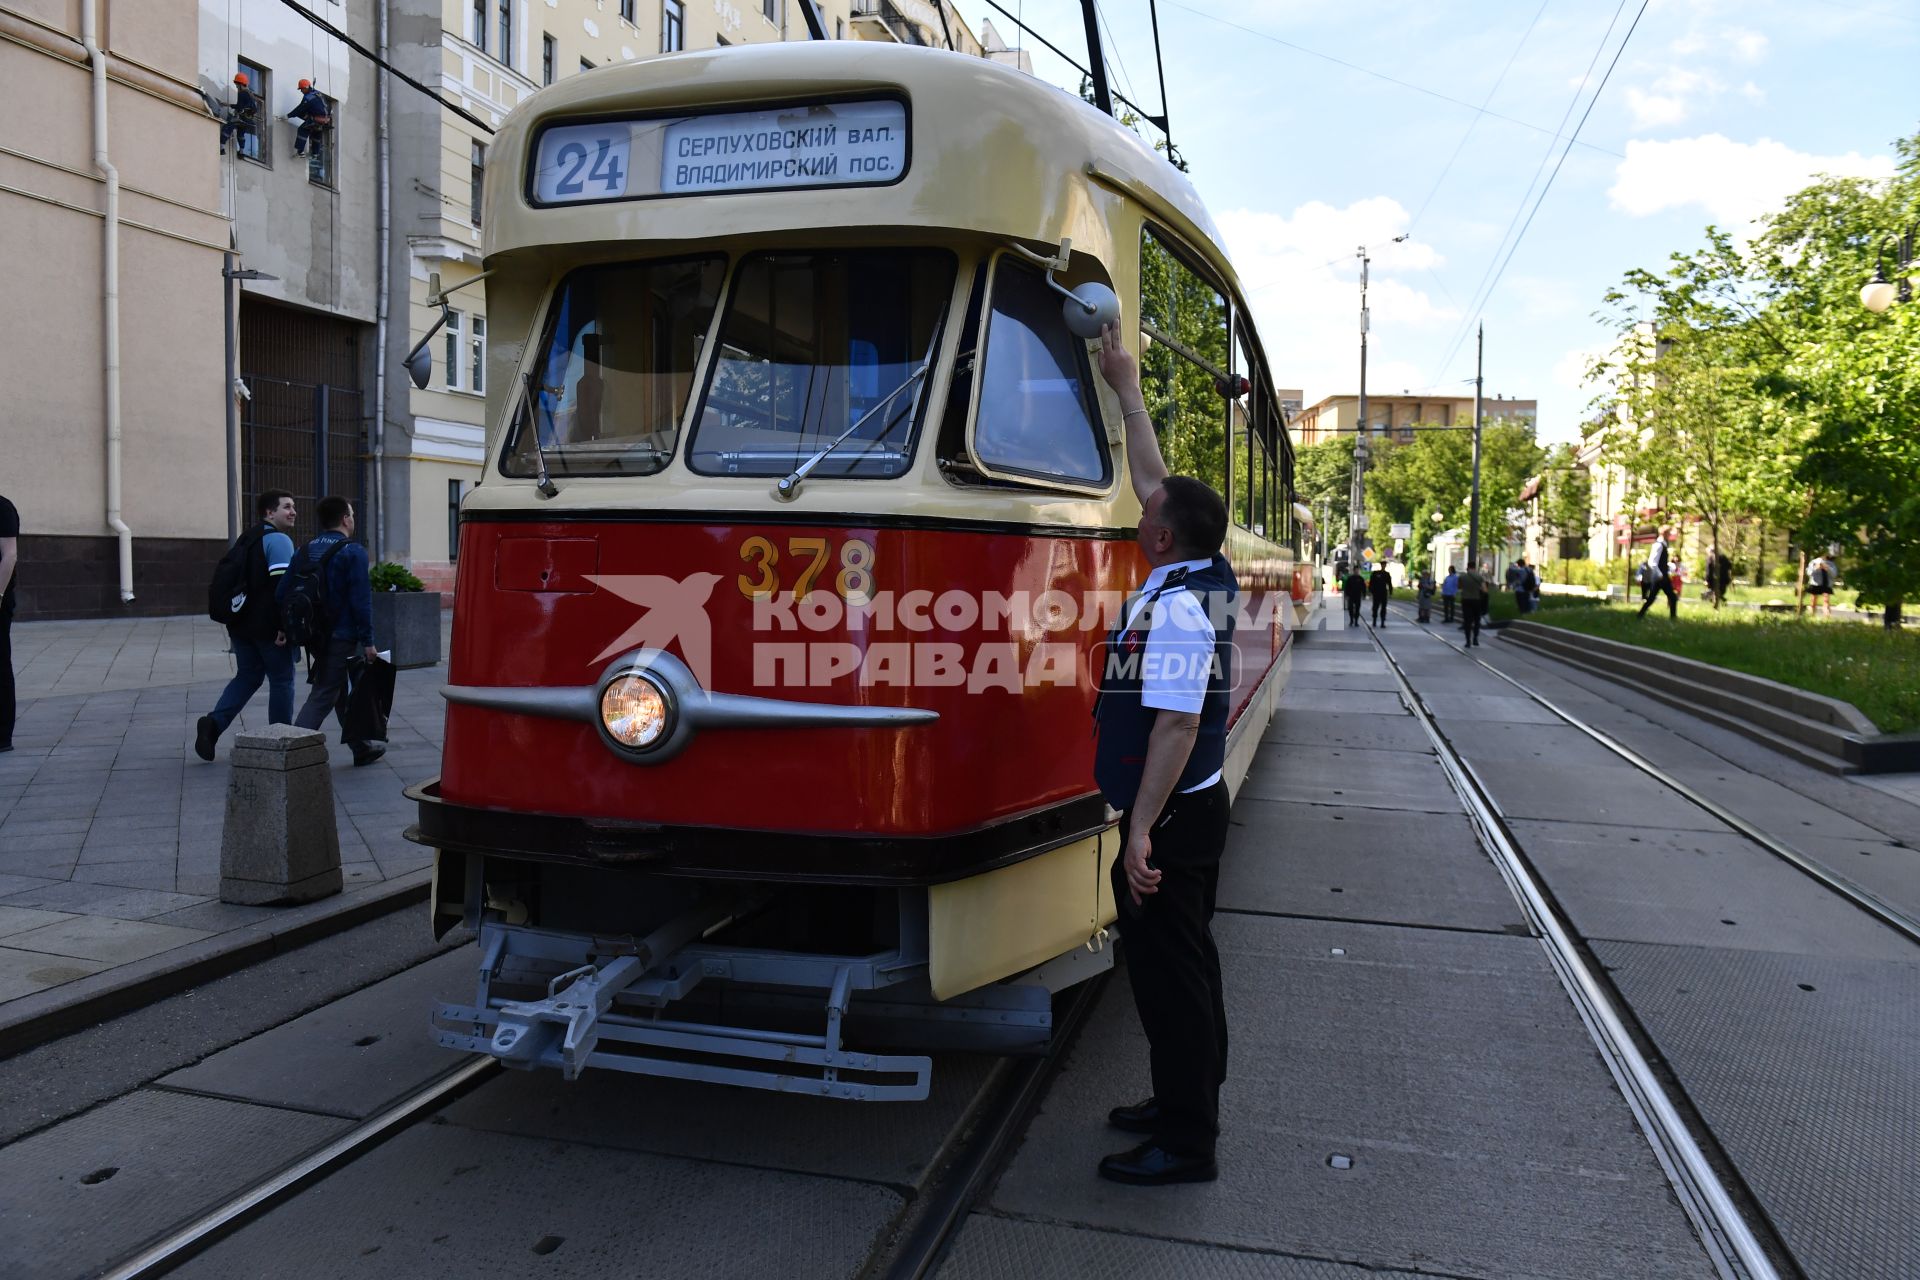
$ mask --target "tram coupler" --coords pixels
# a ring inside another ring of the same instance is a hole
[[[599,1041],[598,1019],[610,1008],[614,997],[646,971],[640,956],[622,955],[603,967],[588,965],[557,976],[549,984],[548,998],[535,1002],[506,1002],[499,1009],[500,1020],[491,1037],[491,1051],[504,1065],[528,1069],[538,1064],[556,1040],[564,1078],[576,1079]]]

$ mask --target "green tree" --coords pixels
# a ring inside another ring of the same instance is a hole
[[[1591,531],[1590,488],[1590,472],[1576,464],[1577,448],[1571,444],[1562,443],[1549,448],[1542,465],[1539,519],[1542,529],[1553,545],[1552,558],[1566,559],[1560,553],[1560,543],[1565,539],[1585,536]],[[1563,569],[1562,582],[1571,581],[1567,570]]]
[[[1325,518],[1328,526],[1320,532],[1326,547],[1345,544],[1349,536],[1349,516],[1354,436],[1348,435],[1331,438],[1299,449],[1295,459],[1294,484],[1296,490],[1318,519]]]
[[[1382,534],[1391,523],[1410,523],[1415,531],[1408,562],[1416,568],[1425,562],[1427,541],[1442,528],[1469,524],[1472,486],[1472,431],[1416,424],[1411,441],[1380,444],[1365,482],[1370,527]],[[1483,423],[1481,471],[1481,538],[1483,547],[1512,537],[1512,520],[1522,487],[1538,469],[1544,453],[1535,442],[1532,422],[1523,419]],[[1438,528],[1431,518],[1436,511],[1443,517]]]

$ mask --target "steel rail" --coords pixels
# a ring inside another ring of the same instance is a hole
[[[435,1080],[253,1186],[241,1192],[104,1273],[103,1280],[127,1280],[165,1273],[231,1228],[252,1219],[274,1206],[282,1195],[325,1174],[411,1122],[436,1103],[462,1089],[499,1065],[490,1055],[476,1055],[441,1074]]]
[[[1056,1067],[1084,1024],[1096,997],[1110,975],[1110,969],[1077,985],[1045,1054],[1018,1064],[1015,1078],[1008,1082],[990,1105],[991,1113],[980,1122],[953,1161],[950,1170],[881,1272],[889,1280],[922,1280],[934,1272],[991,1176],[996,1172],[1009,1143],[1030,1115]]]
[[[1399,685],[1402,699],[1428,735],[1439,760],[1488,851],[1538,935],[1550,963],[1570,997],[1641,1128],[1718,1273],[1729,1280],[1779,1280],[1779,1274],[1664,1087],[1638,1047],[1607,990],[1558,919],[1545,890],[1510,835],[1496,805],[1475,772],[1444,735],[1386,646],[1370,626],[1367,632]]]
[[[1758,828],[1714,800],[1669,777],[1644,756],[1587,723],[1507,673],[1476,657],[1435,632],[1427,631],[1428,636],[1467,657],[1647,775],[1792,866],[1915,943],[1920,945],[1920,919],[1890,904],[1838,872],[1814,860]],[[1394,610],[1405,619],[1405,612]]]

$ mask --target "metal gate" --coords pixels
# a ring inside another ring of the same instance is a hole
[[[274,488],[293,493],[299,513],[295,536],[301,542],[318,532],[316,514],[319,498],[331,494],[348,498],[364,514],[368,414],[361,378],[361,325],[245,297],[241,309],[241,373],[252,398],[242,403],[241,420],[243,510],[251,521],[256,495]]]

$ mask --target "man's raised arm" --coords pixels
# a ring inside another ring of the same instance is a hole
[[[1122,345],[1119,324],[1115,322],[1102,328],[1099,362],[1102,375],[1116,393],[1123,411],[1129,474],[1137,497],[1143,506],[1169,474],[1144,403],[1137,361]]]

